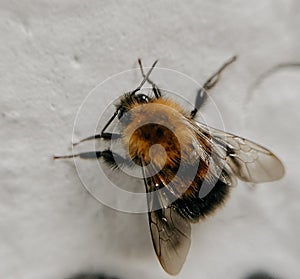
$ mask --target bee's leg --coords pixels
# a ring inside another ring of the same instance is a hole
[[[191,111],[191,118],[194,118],[196,115],[199,109],[204,103],[207,97],[207,91],[214,87],[219,80],[221,75],[221,74],[225,68],[234,62],[237,58],[237,56],[233,56],[233,57],[223,64],[218,71],[213,74],[204,84],[198,91],[195,104],[195,107],[193,111]]]
[[[92,136],[90,136],[79,141],[80,142],[73,143],[74,146],[85,141],[96,139],[101,139],[109,141],[112,140],[116,140],[121,138],[121,134],[111,133],[99,133],[101,134],[96,134]]]
[[[93,135],[83,139],[76,143],[73,143],[73,145],[76,145],[82,142],[94,139],[99,139],[101,138],[105,140],[112,140],[121,138],[121,135],[119,134],[109,133],[105,132],[105,131],[115,118],[117,117],[119,111],[118,108],[115,112],[105,125],[100,134]]]
[[[119,166],[123,166],[125,165],[129,166],[133,164],[131,160],[124,158],[120,155],[111,151],[111,150],[108,149],[103,151],[98,151],[84,152],[76,154],[60,156],[54,156],[53,159],[68,159],[72,158],[77,157],[84,159],[96,159],[103,158],[103,159],[110,167],[115,168],[119,168]]]
[[[160,90],[154,82],[147,77],[146,79],[148,83],[150,83],[152,85],[152,89],[156,98],[159,99],[161,96],[161,92]],[[143,69],[142,63],[140,58],[139,57],[138,61],[142,76],[145,78],[146,76]]]

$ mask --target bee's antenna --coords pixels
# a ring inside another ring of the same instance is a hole
[[[142,88],[142,87],[147,80],[148,80],[151,73],[158,61],[159,60],[156,60],[151,67],[147,73],[144,77],[144,78],[141,83],[136,89],[131,92],[131,95],[133,95]]]

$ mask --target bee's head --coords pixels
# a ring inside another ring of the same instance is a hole
[[[130,119],[130,115],[129,111],[133,108],[132,107],[138,104],[144,104],[148,103],[152,101],[152,98],[147,95],[143,94],[139,94],[127,93],[121,99],[118,105],[117,106],[118,115],[117,116],[120,121],[125,123],[129,121]]]

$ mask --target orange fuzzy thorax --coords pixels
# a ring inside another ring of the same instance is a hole
[[[162,98],[144,104],[133,104],[129,112],[131,119],[128,125],[124,127],[123,136],[123,144],[128,147],[131,158],[136,158],[141,159],[146,163],[152,162],[156,167],[161,168],[166,165],[170,167],[176,167],[180,160],[190,160],[192,152],[194,151],[193,142],[195,135],[192,129],[187,123],[186,113],[180,105],[168,99]]]

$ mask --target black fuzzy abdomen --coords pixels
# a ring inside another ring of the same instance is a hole
[[[229,186],[220,180],[219,179],[213,188],[205,197],[199,199],[199,191],[196,192],[192,195],[184,195],[180,198],[176,200],[173,204],[177,210],[183,217],[188,219],[192,222],[196,222],[200,219],[209,215],[215,211],[215,209],[222,205],[226,199],[229,193]],[[200,184],[199,190],[201,186],[202,182],[198,184]]]

